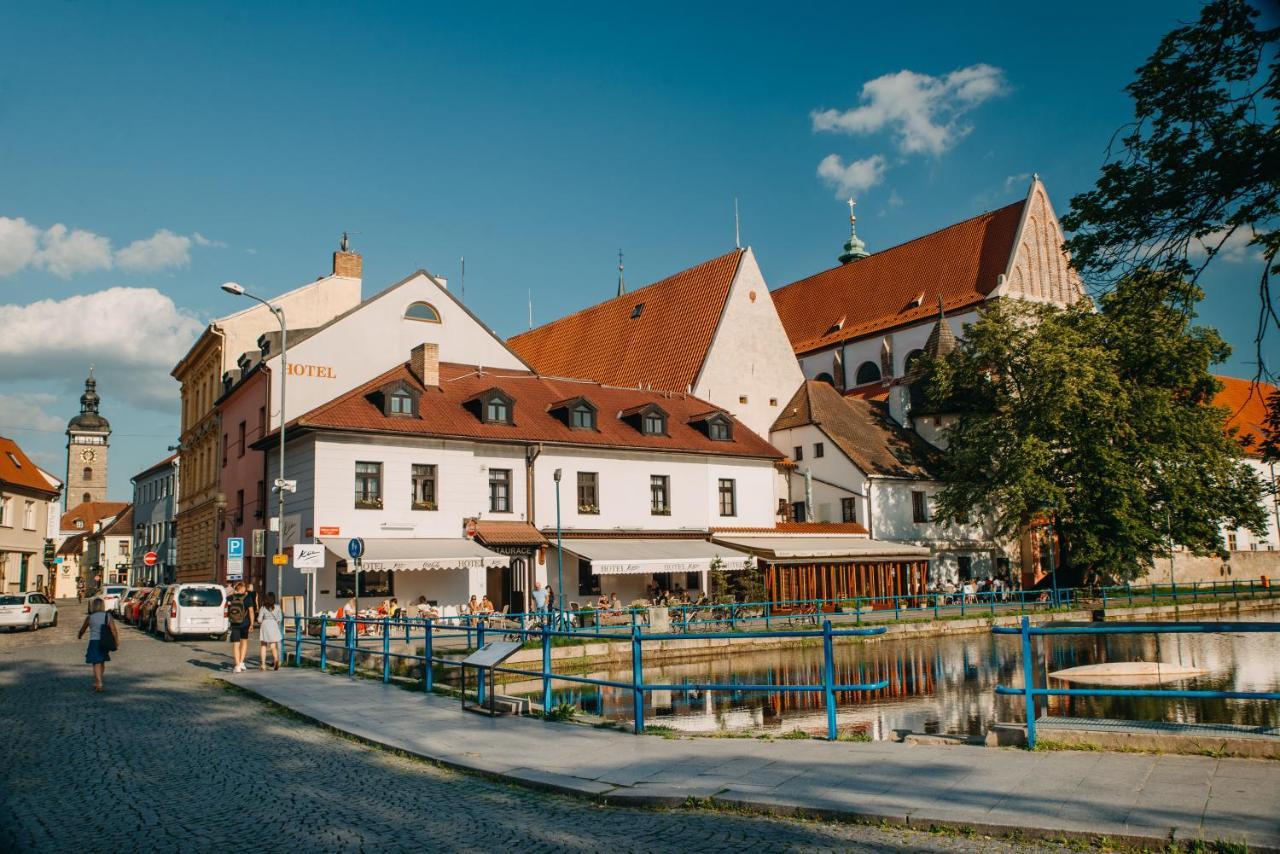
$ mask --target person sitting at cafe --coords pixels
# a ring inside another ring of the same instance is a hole
[[[611,595],[608,604],[610,610],[621,612],[622,608],[622,604],[615,590]]]
[[[438,610],[430,605],[424,596],[420,595],[416,604],[416,608],[419,616],[426,618],[433,618],[438,617]]]
[[[479,604],[479,613],[484,614],[491,614],[496,610],[491,600],[486,594],[481,600]]]
[[[387,615],[393,618],[399,618],[402,614],[402,609],[397,599],[393,597],[389,601]]]
[[[598,610],[603,610],[607,608],[609,604],[609,598],[602,592],[598,598],[596,605]]]
[[[479,601],[476,595],[473,594],[465,606],[465,613],[471,614],[475,614],[479,613],[480,605]]]

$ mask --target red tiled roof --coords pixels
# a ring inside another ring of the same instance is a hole
[[[866,535],[870,532],[859,523],[790,522],[778,522],[774,527],[713,527],[712,532],[717,534],[730,533],[790,534],[845,534]]]
[[[1252,381],[1223,376],[1215,376],[1223,386],[1214,399],[1214,406],[1226,408],[1230,414],[1226,425],[1228,429],[1239,429],[1237,436],[1249,456],[1260,456],[1261,450],[1262,426],[1265,422],[1267,414],[1266,405],[1268,398],[1277,392],[1277,387],[1267,383],[1259,383],[1255,386]]]
[[[79,554],[83,549],[83,542],[88,533],[77,533],[67,538],[58,549],[57,554],[62,555],[72,555]]]
[[[635,386],[641,383],[660,389],[683,392],[693,385],[699,373],[745,249],[737,250],[690,268],[658,282],[588,308],[509,339],[508,344],[527,364],[544,376],[580,377],[615,386]],[[639,317],[632,318],[637,306],[644,304]]]
[[[85,502],[69,510],[62,515],[60,523],[60,530],[69,530],[73,529],[91,532],[93,527],[99,520],[113,516],[117,514],[128,506],[128,502]],[[78,518],[84,523],[80,528],[74,524]]]
[[[58,492],[48,481],[39,469],[13,440],[0,435],[0,483],[39,492],[51,497],[57,496]]]
[[[731,441],[716,441],[688,422],[694,414],[708,411],[709,403],[685,394],[612,387],[586,381],[549,378],[523,371],[488,369],[478,375],[475,366],[440,363],[440,386],[425,388],[405,363],[297,419],[290,427],[348,430],[524,443],[538,442],[777,459],[783,456],[766,441],[735,420]],[[482,422],[464,403],[482,392],[496,387],[515,400],[512,424]],[[419,418],[386,415],[368,396],[393,383],[405,384],[419,394]],[[574,430],[547,409],[552,403],[580,395],[597,407],[597,430]],[[668,436],[645,435],[617,414],[636,405],[654,403],[667,413]]]
[[[533,545],[540,546],[549,544],[547,540],[530,522],[520,521],[490,520],[477,520],[476,525],[476,537],[483,543],[491,545]]]
[[[115,517],[112,522],[103,529],[100,533],[101,536],[132,536],[133,532],[133,504],[128,504],[126,508]]]
[[[997,285],[997,277],[1006,271],[1026,200],[1019,201],[897,246],[792,283],[771,293],[795,353],[802,354],[843,341],[926,319],[937,314],[939,294],[948,314],[979,304]]]

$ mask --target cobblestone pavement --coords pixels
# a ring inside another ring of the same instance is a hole
[[[656,811],[606,807],[450,771],[350,741],[227,689],[211,677],[229,661],[227,646],[211,641],[164,643],[124,628],[121,649],[108,666],[105,694],[93,694],[77,631],[81,620],[74,607],[64,610],[60,626],[30,635],[0,635],[0,728],[6,746],[0,768],[0,851],[298,851],[499,850],[664,851],[817,850],[1015,852],[1065,849],[897,829],[768,819],[694,810]]]

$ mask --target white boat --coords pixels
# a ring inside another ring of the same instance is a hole
[[[1209,671],[1200,668],[1162,662],[1131,661],[1127,662],[1113,662],[1073,667],[1049,673],[1048,677],[1065,681],[1093,684],[1135,685],[1148,685],[1183,680],[1203,675]]]

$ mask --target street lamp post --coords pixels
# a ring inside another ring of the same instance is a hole
[[[285,489],[285,459],[286,391],[288,370],[287,363],[287,327],[283,308],[272,305],[267,301],[248,292],[239,283],[227,282],[221,286],[222,290],[232,295],[245,296],[257,301],[268,308],[279,322],[281,333],[280,353],[281,359],[280,386],[279,465],[275,487],[278,498],[277,531],[277,551],[274,561],[276,568],[276,594],[283,601],[282,576],[283,539],[284,529]]]
[[[556,530],[557,552],[557,605],[559,614],[558,627],[564,627],[564,601],[563,572],[563,554],[561,534],[560,485],[563,471],[557,467],[554,472],[556,503]]]

